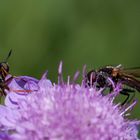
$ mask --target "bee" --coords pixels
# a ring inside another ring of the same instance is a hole
[[[140,69],[139,67],[126,69],[123,68],[122,65],[117,65],[119,66],[106,66],[101,68],[97,70],[93,70],[89,71],[86,75],[86,82],[88,86],[94,86],[98,89],[103,88],[109,88],[111,92],[113,90],[113,86],[110,81],[109,78],[113,81],[114,85],[117,85],[117,83],[121,83],[123,85],[127,85],[125,86],[131,87],[131,89],[127,88],[123,88],[120,92],[120,94],[127,96],[127,97],[122,104],[123,105],[130,102],[134,97],[133,95],[131,98],[132,99],[128,99],[130,98],[130,93],[135,93],[135,91],[136,91],[140,92],[140,80],[137,78],[140,78]]]
[[[30,93],[34,91],[32,90],[28,89],[24,89],[22,86],[23,89],[12,89],[8,87],[10,86],[8,86],[13,79],[17,82],[20,81],[22,81],[23,84],[24,82],[23,86],[27,81],[28,83],[27,79],[25,79],[21,76],[14,76],[9,73],[9,69],[8,60],[11,55],[12,51],[11,49],[8,54],[8,55],[4,61],[0,62],[0,99],[1,101],[1,97],[6,96],[6,94],[5,90],[11,91],[17,93]],[[9,77],[6,76],[10,75],[9,76]],[[18,80],[18,81],[17,81],[15,80]],[[35,91],[37,90],[33,90]]]
[[[10,56],[11,56],[12,50],[10,50],[7,57],[6,58],[3,62],[0,62],[0,95],[3,96],[1,95],[6,95],[5,90],[5,89],[9,90],[8,85],[12,80],[13,78],[13,76],[12,76],[7,79],[6,78],[6,77],[9,73],[9,67],[8,62],[7,62]]]

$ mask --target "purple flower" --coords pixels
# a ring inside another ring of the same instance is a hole
[[[10,138],[9,134],[8,134],[4,132],[0,132],[0,140],[12,140],[14,139]]]
[[[14,107],[18,104],[16,102],[18,98],[25,98],[26,94],[27,95],[33,91],[38,90],[38,82],[40,81],[32,77],[26,76],[19,76],[17,77],[16,77],[10,82],[8,86],[10,90],[7,90],[5,91],[7,94],[5,101],[5,105],[7,106],[11,105],[9,106]],[[10,75],[9,75],[5,78],[7,79],[12,76]]]
[[[61,74],[61,66],[59,72],[59,84],[53,84],[43,76],[40,81],[35,82],[34,79],[31,83],[27,81],[28,84],[27,89],[34,91],[21,97],[18,92],[18,97],[15,97],[16,93],[9,92],[6,98],[5,102],[5,106],[0,105],[0,113],[1,115],[0,120],[1,130],[8,132],[9,136],[12,140],[138,140],[137,134],[138,132],[136,127],[139,122],[137,121],[131,121],[125,118],[126,112],[134,106],[136,102],[133,102],[130,106],[126,107],[122,107],[118,104],[113,103],[114,98],[117,96],[120,89],[120,86],[115,87],[113,92],[106,96],[102,96],[101,91],[96,91],[93,87],[86,88],[82,85],[71,83],[64,83]],[[27,87],[18,85],[21,89]]]

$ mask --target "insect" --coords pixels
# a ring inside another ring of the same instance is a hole
[[[10,50],[6,59],[2,62],[0,62],[0,97],[4,96],[2,95],[6,96],[6,94],[5,89],[10,91],[22,93],[27,92],[27,93],[32,92],[32,90],[26,89],[21,90],[15,89],[11,89],[8,87],[9,83],[13,80],[14,77],[15,81],[17,79],[25,83],[27,82],[23,77],[22,79],[19,75],[19,77],[15,76],[13,76],[10,74],[9,73],[9,67],[8,63],[7,62],[10,56],[11,56],[12,50]],[[8,74],[11,75],[10,76],[10,77],[6,79],[6,78]]]
[[[11,81],[13,78],[13,76],[12,76],[7,79],[6,78],[6,77],[9,73],[9,66],[7,62],[10,56],[11,56],[12,50],[10,50],[6,59],[2,62],[0,62],[0,95],[3,96],[1,95],[6,95],[5,90],[5,89],[9,90],[8,85]]]
[[[111,92],[113,89],[113,87],[109,79],[110,78],[113,82],[115,85],[119,82],[123,85],[125,85],[129,87],[132,89],[124,88],[120,91],[120,94],[127,96],[127,97],[122,104],[123,105],[130,102],[133,98],[134,97],[133,95],[129,101],[130,95],[130,93],[134,93],[136,91],[140,92],[140,80],[137,79],[140,78],[140,68],[137,68],[123,69],[122,65],[117,65],[119,66],[108,66],[101,68],[97,70],[92,70],[87,73],[86,78],[86,82],[88,86],[94,86],[98,89],[103,88],[109,88]]]

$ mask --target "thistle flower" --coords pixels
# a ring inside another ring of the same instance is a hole
[[[0,140],[12,140],[9,135],[4,132],[1,132],[0,135]]]
[[[10,87],[14,88],[16,84],[17,88],[25,89],[25,87],[32,90],[32,93],[26,93],[22,96],[11,91],[10,90],[5,100],[5,105],[0,105],[0,119],[1,131],[7,132],[10,140],[138,140],[137,134],[138,132],[136,126],[140,122],[136,121],[131,121],[125,118],[126,112],[134,106],[136,102],[134,102],[126,108],[122,108],[119,104],[114,104],[113,101],[116,96],[117,96],[120,89],[119,84],[115,87],[113,92],[106,96],[102,96],[101,91],[103,90],[96,91],[96,89],[92,87],[85,88],[84,84],[80,85],[75,83],[70,84],[70,82],[64,83],[62,77],[62,63],[59,68],[59,84],[52,84],[46,77],[45,73],[41,79],[42,80],[37,81],[33,79],[32,80],[27,78],[25,83],[23,85],[18,83],[23,79],[21,78],[17,83],[16,79],[12,81]]]

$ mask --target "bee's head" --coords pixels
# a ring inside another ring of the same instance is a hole
[[[4,78],[8,75],[9,71],[9,66],[7,62],[1,62],[0,65],[0,74],[2,78]]]
[[[0,69],[7,72],[8,74],[9,70],[9,66],[7,62],[1,62],[0,65]]]
[[[0,65],[0,75],[3,79],[8,75],[9,71],[9,66],[7,62],[9,57],[10,57],[12,51],[11,49],[6,59],[4,60],[6,61],[1,62]]]

